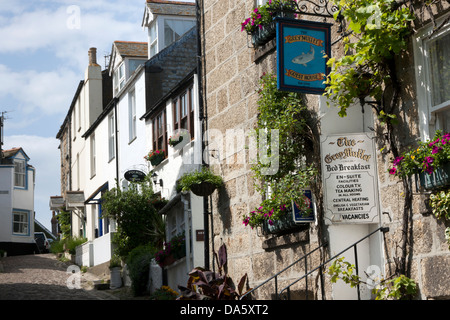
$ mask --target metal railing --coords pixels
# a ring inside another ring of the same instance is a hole
[[[306,258],[318,250],[327,246],[329,243],[325,243],[300,258],[256,287],[251,290],[240,298],[243,299],[250,294],[254,292],[261,287],[273,279],[275,282],[275,299],[278,300],[286,291],[286,297],[289,301],[291,297],[291,286],[297,283],[302,280],[305,280],[305,285],[306,299],[308,299],[308,279],[307,277],[318,270],[319,272],[321,288],[321,295],[323,300],[325,300],[325,295],[323,273],[325,265],[329,263],[340,256],[344,253],[353,248],[354,252],[355,262],[355,267],[356,275],[359,275],[358,260],[357,249],[357,245],[374,234],[380,231],[384,233],[389,231],[389,227],[380,227],[354,243],[349,246],[337,254],[327,260],[315,268],[309,271],[307,269],[307,262]],[[298,263],[303,260],[305,260],[305,274],[301,277],[294,281],[284,288],[278,293],[278,279],[279,275],[292,267]],[[358,300],[360,300],[360,289],[358,284],[357,289]]]

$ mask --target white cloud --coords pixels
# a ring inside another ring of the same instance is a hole
[[[0,77],[0,99],[11,98],[17,101],[18,105],[14,105],[15,110],[26,114],[41,113],[45,115],[51,115],[66,112],[70,106],[71,98],[75,92],[77,86],[83,75],[78,75],[74,71],[67,69],[57,69],[52,71],[38,72],[33,70],[19,71],[15,71],[4,65],[0,65],[0,72],[3,76]]]

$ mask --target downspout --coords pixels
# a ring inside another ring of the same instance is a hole
[[[202,135],[207,131],[207,118],[206,109],[203,102],[203,89],[202,66],[202,47],[201,34],[200,30],[202,26],[201,21],[201,15],[200,0],[196,0],[196,18],[197,40],[197,62],[198,84],[198,97],[200,116],[200,120],[202,124]],[[204,196],[203,199],[204,221],[204,267],[206,270],[210,270],[209,239],[209,222],[208,201],[208,197]],[[204,159],[203,155],[206,148],[204,140],[202,136],[202,165],[207,167],[207,164]]]
[[[114,98],[114,102],[115,128],[115,139],[116,157],[116,180],[119,185],[119,158],[118,139],[118,128],[117,123],[118,125],[117,112],[117,98]]]

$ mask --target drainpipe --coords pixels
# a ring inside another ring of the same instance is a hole
[[[189,199],[187,199],[185,193],[184,195],[182,191],[181,196],[181,200],[183,204],[184,216],[185,224],[185,228],[184,233],[185,231],[186,257],[186,266],[187,274],[188,274],[192,271],[191,256],[191,246],[189,229],[190,227],[188,223],[187,223],[191,214],[190,210],[188,209],[189,203]]]
[[[200,114],[200,120],[202,123],[202,135],[207,131],[207,118],[206,109],[203,102],[203,92],[202,65],[202,52],[201,47],[202,43],[201,38],[201,13],[200,0],[196,0],[196,18],[197,40],[197,63],[198,85],[199,108]],[[208,197],[204,196],[203,199],[204,221],[204,268],[208,271],[210,267],[209,242],[209,222],[208,201]],[[204,161],[203,156],[205,148],[206,148],[204,139],[202,137],[202,165],[207,167],[207,163]]]

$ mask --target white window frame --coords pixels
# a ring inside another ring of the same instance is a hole
[[[442,112],[449,112],[450,108],[450,100],[438,105],[433,105],[432,98],[430,75],[429,52],[429,44],[438,38],[450,34],[450,20],[443,25],[444,21],[448,18],[449,14],[436,19],[436,25],[441,26],[438,32],[433,32],[433,26],[431,23],[418,31],[414,39],[414,53],[418,108],[419,114],[419,128],[422,142],[433,138],[435,130],[441,129],[442,116]]]
[[[149,28],[149,40],[150,38],[148,51],[149,53],[149,57],[152,57],[158,53],[158,27],[156,19],[155,21],[153,21]]]
[[[26,160],[24,159],[14,159],[14,184],[15,188],[21,188],[25,189],[27,186],[27,168]]]
[[[130,143],[135,140],[137,136],[136,131],[136,98],[135,89],[131,89],[129,93],[128,116],[129,116],[129,143]]]
[[[113,160],[115,157],[115,120],[114,111],[108,115],[108,136],[109,156],[109,161]]]
[[[30,212],[25,210],[13,209],[12,226],[12,234],[14,235],[18,235],[25,236],[30,235],[30,224],[29,222]],[[17,223],[19,227],[19,231],[15,232],[15,226]],[[16,221],[16,220],[16,216],[18,216],[20,220]]]
[[[95,143],[96,143],[95,137],[95,133],[91,135],[90,144],[90,164],[91,174],[91,178],[95,176],[96,174],[96,147]]]

